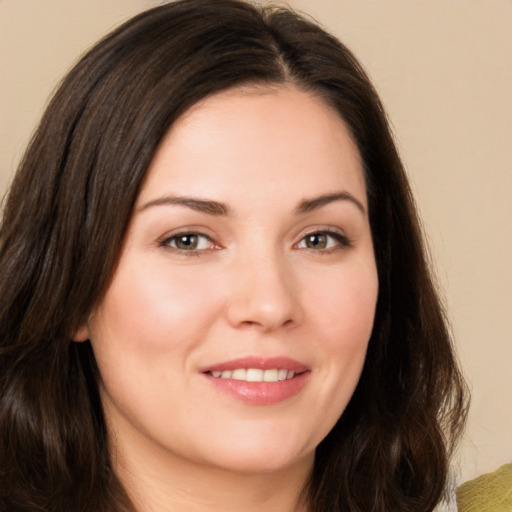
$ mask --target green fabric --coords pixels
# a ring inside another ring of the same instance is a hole
[[[475,479],[464,483],[457,490],[457,506],[459,512],[512,512],[512,464],[506,464],[494,472],[481,475]]]

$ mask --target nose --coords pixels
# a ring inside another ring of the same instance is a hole
[[[290,264],[275,256],[271,257],[254,258],[234,264],[231,269],[232,275],[232,288],[229,295],[229,303],[227,309],[228,322],[234,327],[250,327],[264,331],[271,331],[283,327],[291,327],[301,323],[304,315],[302,306],[298,281]]]

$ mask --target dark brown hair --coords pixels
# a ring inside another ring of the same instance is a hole
[[[321,97],[347,122],[364,162],[371,226],[379,277],[379,293],[374,328],[360,382],[345,412],[317,450],[307,495],[313,511],[428,511],[440,500],[447,480],[449,456],[466,418],[466,390],[455,360],[446,321],[432,281],[413,199],[381,105],[367,76],[347,48],[312,22],[285,9],[255,7],[235,0],[186,0],[157,7],[138,15],[101,41],[70,71],[50,103],[19,168],[6,203],[0,234],[0,503],[1,511],[90,512],[134,510],[110,465],[106,427],[98,394],[96,368],[90,345],[70,342],[70,335],[85,320],[108,286],[137,194],[158,145],[175,120],[199,100],[218,91],[245,84],[290,84]]]

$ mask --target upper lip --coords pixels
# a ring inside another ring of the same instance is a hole
[[[262,357],[250,356],[246,357],[238,358],[227,361],[217,363],[201,368],[200,372],[204,373],[216,371],[230,371],[242,368],[253,368],[265,370],[272,369],[284,369],[293,371],[296,373],[302,373],[309,370],[307,366],[291,358],[285,356],[267,357]]]

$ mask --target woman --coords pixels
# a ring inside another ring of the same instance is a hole
[[[0,240],[1,440],[1,510],[17,511],[252,510],[349,511],[430,510],[440,501],[446,484],[449,457],[465,421],[466,397],[442,310],[430,277],[413,200],[378,97],[356,60],[345,47],[314,24],[287,10],[255,7],[233,0],[185,0],[144,12],[102,40],[70,71],[48,108],[19,169],[6,204]]]

